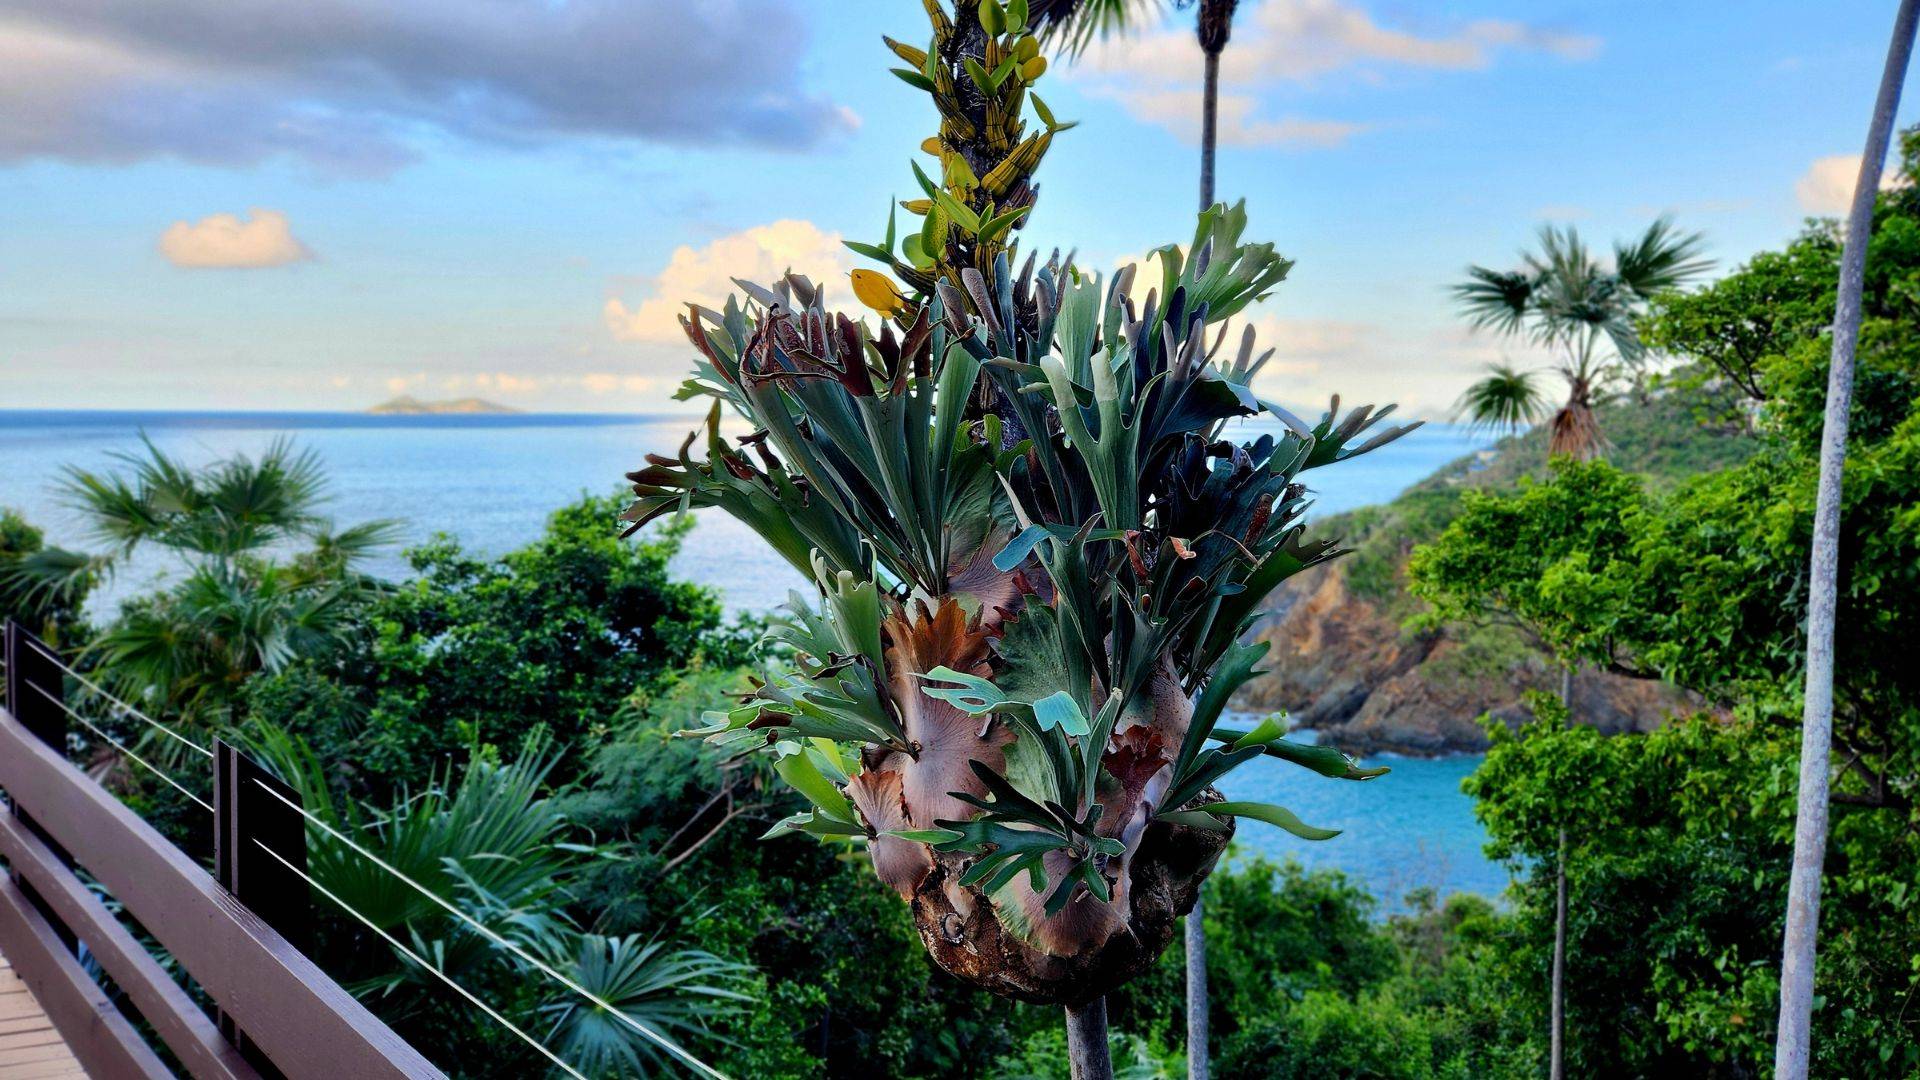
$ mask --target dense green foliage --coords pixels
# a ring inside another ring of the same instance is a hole
[[[440,540],[413,554],[419,573],[365,604],[340,650],[247,678],[228,735],[247,742],[300,788],[316,814],[486,927],[736,1076],[1054,1077],[1062,1071],[1057,1012],[1005,1002],[961,985],[920,956],[909,912],[858,863],[801,837],[757,838],[801,803],[765,770],[671,736],[740,685],[741,631],[723,625],[713,595],[666,575],[676,536],[613,544],[606,533],[612,504],[591,499],[557,512],[540,541],[496,559],[477,559]],[[1382,925],[1370,897],[1338,875],[1256,862],[1216,874],[1208,927],[1215,949],[1216,1022],[1236,1075],[1306,1076],[1335,1044],[1355,1062],[1378,1052],[1444,1065],[1500,1020],[1475,1002],[1498,917],[1466,900]],[[311,835],[315,879],[407,949],[470,989],[593,1075],[653,1071],[658,1059],[619,1022],[590,1009],[337,841]],[[317,894],[323,962],[428,1055],[458,1076],[537,1075],[546,1066],[534,1052],[449,992],[401,950]],[[1183,1052],[1181,958],[1174,953],[1114,998],[1115,1060],[1122,1076],[1177,1076]],[[203,856],[208,845],[199,811],[135,769],[115,772],[121,794]],[[673,629],[655,636],[620,630],[636,618]],[[626,687],[592,677],[609,668],[625,671]],[[1356,1045],[1351,1029],[1388,1033]],[[572,645],[613,642],[605,654]]]
[[[250,711],[305,731],[351,772],[357,793],[385,798],[399,787],[420,784],[477,744],[514,745],[534,724],[542,725],[566,748],[589,745],[606,732],[631,696],[658,687],[692,665],[731,668],[744,661],[751,634],[723,631],[721,607],[711,591],[672,579],[667,570],[679,533],[641,544],[622,543],[608,527],[618,508],[612,499],[587,499],[555,512],[541,540],[496,559],[475,558],[444,537],[409,553],[415,577],[384,592],[364,610],[358,632],[339,650],[305,660],[248,687]],[[578,766],[562,762],[559,777],[570,777]]]
[[[1815,227],[1780,255],[1765,255],[1697,296],[1667,299],[1656,319],[1665,345],[1708,361],[1727,384],[1753,383],[1760,448],[1747,462],[1653,492],[1608,464],[1559,465],[1549,479],[1508,494],[1469,497],[1440,537],[1411,561],[1413,592],[1434,602],[1435,619],[1470,619],[1505,612],[1568,658],[1669,679],[1702,694],[1721,709],[1649,735],[1601,739],[1588,729],[1562,730],[1555,702],[1535,701],[1539,721],[1512,735],[1497,728],[1487,762],[1470,784],[1499,856],[1513,860],[1519,939],[1537,967],[1552,933],[1552,857],[1562,828],[1568,829],[1570,1058],[1574,1071],[1606,1075],[1753,1074],[1769,1058],[1794,813],[1805,584],[1829,348],[1821,323],[1835,281],[1837,248],[1828,230]],[[1920,863],[1920,678],[1911,662],[1920,619],[1920,201],[1909,186],[1882,195],[1876,214],[1842,509],[1832,824],[1823,894],[1814,1040],[1815,1067],[1833,1075],[1908,1076],[1920,1067],[1920,1018],[1910,1007],[1920,987],[1920,899],[1913,868]],[[1920,132],[1904,139],[1905,174],[1920,175]],[[1544,1013],[1544,986],[1520,982],[1519,999]]]
[[[0,615],[12,617],[45,640],[57,643],[69,636],[78,622],[87,591],[84,587],[53,593],[34,588],[33,583],[20,580],[15,571],[21,561],[45,550],[44,534],[14,510],[0,507]]]

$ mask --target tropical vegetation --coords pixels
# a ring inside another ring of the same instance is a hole
[[[320,460],[288,443],[198,466],[148,443],[104,469],[71,469],[61,489],[83,528],[55,542],[17,513],[0,510],[0,604],[75,667],[69,702],[101,731],[73,730],[67,750],[187,852],[211,860],[204,766],[109,695],[199,741],[217,735],[245,748],[295,789],[308,809],[316,958],[402,1034],[455,1076],[541,1075],[553,1066],[503,1019],[590,1077],[675,1073],[687,1054],[733,1076],[1062,1077],[1109,1059],[1115,1076],[1181,1076],[1190,1028],[1185,972],[1163,946],[1204,878],[1212,1068],[1221,1077],[1532,1077],[1561,1055],[1570,1075],[1753,1077],[1773,1061],[1795,825],[1811,538],[1843,236],[1826,222],[1691,292],[1692,240],[1660,225],[1604,263],[1560,231],[1514,276],[1475,271],[1475,311],[1559,351],[1580,418],[1546,420],[1531,373],[1508,369],[1467,410],[1512,435],[1387,504],[1338,519],[1350,587],[1423,635],[1456,634],[1479,649],[1480,674],[1567,663],[1685,687],[1698,706],[1649,733],[1603,737],[1545,693],[1520,725],[1485,719],[1490,752],[1465,786],[1513,885],[1502,897],[1374,896],[1341,874],[1259,859],[1230,841],[1241,816],[1320,836],[1281,807],[1225,801],[1209,788],[1230,769],[1264,755],[1351,780],[1373,772],[1265,722],[1230,731],[1221,720],[1261,658],[1242,633],[1272,588],[1338,550],[1303,531],[1301,479],[1401,434],[1364,408],[1306,424],[1252,390],[1262,357],[1249,336],[1222,353],[1218,330],[1291,269],[1268,245],[1245,242],[1241,207],[1209,206],[1189,244],[1157,251],[1158,288],[1135,303],[1131,267],[1105,280],[1061,258],[1018,257],[1036,167],[1062,124],[1033,95],[1041,11],[989,4],[936,13],[929,47],[890,44],[942,119],[903,211],[919,225],[855,247],[882,265],[849,282],[865,318],[832,312],[823,287],[794,275],[687,317],[708,429],[634,474],[636,498],[581,498],[519,550],[480,555],[443,536],[413,547],[402,581],[366,571],[392,526],[331,524]],[[1865,266],[1847,478],[1839,507],[1831,804],[1811,1051],[1818,1076],[1920,1076],[1919,686],[1910,660],[1920,605],[1920,130],[1901,139],[1901,182],[1878,194]],[[818,587],[781,613],[729,618],[715,593],[671,574],[683,508],[734,513]],[[1560,1055],[1550,1034],[1556,941],[1566,986]],[[87,598],[108,580],[132,596],[115,608]],[[1274,433],[1245,440],[1231,421],[1265,416]],[[722,436],[727,411],[748,421],[742,440]]]

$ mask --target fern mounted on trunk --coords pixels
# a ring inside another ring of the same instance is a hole
[[[1062,125],[1031,90],[1046,69],[1023,2],[947,8],[928,0],[933,35],[925,48],[890,41],[903,80],[932,97],[941,120],[905,210],[919,227],[900,230],[896,210],[881,241],[848,245],[884,266],[855,272],[849,290],[865,310],[837,311],[826,288],[796,275],[742,287],[721,311],[694,307],[682,321],[698,357],[682,396],[713,399],[706,429],[633,473],[632,527],[681,510],[716,506],[744,521],[817,586],[813,597],[796,596],[772,633],[788,662],[698,734],[735,752],[765,754],[812,807],[775,827],[865,848],[880,878],[910,904],[923,942],[939,965],[972,984],[1027,1001],[1083,1005],[1148,967],[1162,950],[1241,817],[1273,824],[1310,840],[1328,837],[1279,806],[1224,801],[1214,786],[1227,771],[1265,755],[1335,778],[1370,777],[1334,750],[1288,743],[1277,719],[1243,731],[1219,726],[1231,695],[1254,675],[1265,647],[1240,641],[1266,596],[1283,580],[1339,555],[1332,541],[1307,537],[1305,474],[1380,447],[1412,429],[1383,423],[1391,408],[1330,409],[1312,425],[1256,393],[1253,379],[1271,353],[1227,324],[1281,283],[1292,265],[1269,244],[1246,241],[1244,207],[1217,205],[1202,213],[1191,239],[1104,278],[1060,256],[1021,255],[1017,238],[1038,193],[1032,176]],[[722,436],[727,411],[746,420],[750,435]]]

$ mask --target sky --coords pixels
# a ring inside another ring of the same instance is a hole
[[[881,34],[922,41],[925,16],[909,0],[168,0],[0,0],[0,408],[358,410],[401,392],[424,398],[479,396],[529,411],[666,412],[690,361],[673,316],[683,301],[718,302],[735,276],[766,281],[789,267],[838,284],[861,261],[839,242],[880,238],[890,200],[913,191],[907,163],[935,123],[926,97],[893,78]],[[1543,221],[1570,224],[1603,246],[1666,213],[1705,235],[1720,272],[1792,238],[1807,217],[1844,211],[1892,25],[1894,0],[1739,3],[1345,0],[1243,0],[1223,65],[1218,194],[1248,200],[1250,233],[1298,261],[1289,279],[1250,315],[1262,342],[1277,349],[1261,395],[1311,409],[1334,393],[1439,417],[1488,362],[1538,363],[1530,349],[1467,331],[1445,291],[1470,262],[1509,267]],[[1082,122],[1055,140],[1023,246],[1075,248],[1083,265],[1108,270],[1191,234],[1197,193],[1200,58],[1188,12],[1174,12],[1073,62],[1058,58],[1038,88],[1058,116]],[[1920,119],[1911,78],[1901,123]]]

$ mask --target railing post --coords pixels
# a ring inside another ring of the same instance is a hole
[[[26,727],[42,740],[62,753],[66,752],[67,717],[60,707],[64,700],[64,679],[59,664],[50,656],[51,650],[15,619],[7,618],[5,627],[6,686],[8,710]]]
[[[299,874],[307,869],[306,821],[296,809],[302,802],[299,794],[231,744],[219,738],[214,739],[215,879],[239,902],[303,953],[310,952],[313,932],[308,884]],[[221,1030],[265,1076],[279,1074],[225,1012],[218,1014]],[[280,856],[275,859],[262,846]]]
[[[15,619],[8,617],[4,627],[6,702],[8,711],[34,735],[63,756],[66,752],[68,721],[64,708],[64,673],[49,648]],[[15,868],[9,877],[46,917],[68,948],[78,953],[78,940]],[[74,865],[71,856],[23,809],[16,795],[9,793],[13,814],[29,832],[46,843],[66,866]]]

